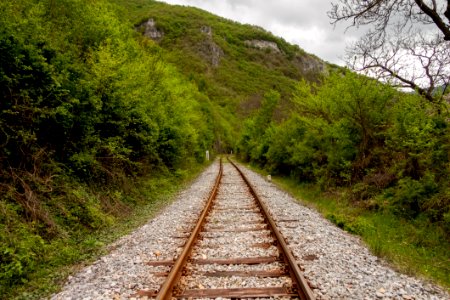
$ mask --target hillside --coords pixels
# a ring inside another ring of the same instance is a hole
[[[195,83],[199,91],[207,95],[212,102],[218,105],[218,114],[221,119],[216,130],[221,136],[222,148],[233,148],[242,119],[248,116],[256,109],[260,107],[264,94],[272,90],[279,92],[282,97],[275,117],[280,120],[286,117],[292,105],[290,101],[297,81],[301,79],[316,81],[328,73],[331,66],[313,55],[306,53],[296,45],[292,45],[257,26],[245,25],[216,16],[196,8],[180,6],[173,6],[153,1],[132,0],[134,1],[113,1],[124,6],[131,20],[141,34],[153,40],[165,50],[164,57],[178,68],[190,82]]]

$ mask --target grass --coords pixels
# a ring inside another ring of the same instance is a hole
[[[326,218],[341,228],[353,234],[359,235],[369,248],[373,254],[387,261],[393,268],[402,273],[419,277],[438,284],[450,292],[450,244],[446,238],[446,234],[443,229],[428,223],[420,217],[414,220],[407,220],[400,218],[389,212],[369,211],[354,206],[347,200],[345,188],[332,192],[322,192],[317,185],[309,184],[301,184],[291,178],[276,176],[272,176],[273,182],[280,188],[288,192],[301,203],[318,211]],[[263,175],[267,175],[265,172],[253,166],[246,166]]]
[[[70,238],[55,240],[46,250],[45,257],[45,263],[38,266],[22,285],[17,285],[6,289],[6,292],[0,295],[0,299],[39,299],[47,297],[60,289],[67,277],[83,267],[90,264],[110,250],[107,245],[124,236],[141,226],[157,215],[159,211],[174,201],[176,193],[186,186],[204,170],[205,165],[197,165],[186,171],[178,171],[171,175],[166,174],[156,177],[142,178],[132,193],[137,198],[149,199],[143,203],[140,199],[135,199],[138,204],[131,213],[122,218],[118,218],[110,225],[89,234],[84,233],[74,234]]]

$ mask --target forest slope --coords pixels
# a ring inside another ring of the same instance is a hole
[[[304,51],[296,45],[291,45],[281,38],[275,36],[260,27],[242,24],[216,16],[205,11],[191,7],[169,5],[155,1],[141,0],[124,1],[111,0],[123,7],[139,32],[158,43],[165,50],[164,57],[171,62],[214,103],[220,120],[215,131],[220,137],[220,145],[216,144],[217,149],[224,150],[233,148],[243,120],[260,107],[264,94],[272,90],[280,94],[280,101],[274,114],[275,119],[280,120],[287,116],[291,107],[291,101],[296,82],[300,79],[311,81],[317,81],[335,67]]]

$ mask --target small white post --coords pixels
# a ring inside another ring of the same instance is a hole
[[[206,160],[209,161],[210,159],[209,152],[210,151],[206,150]]]

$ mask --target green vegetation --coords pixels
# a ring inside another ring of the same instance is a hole
[[[172,182],[177,186],[203,167],[204,151],[208,149],[215,153],[235,150],[241,157],[299,184],[307,183],[323,192],[341,191],[343,196],[328,198],[326,215],[339,226],[365,237],[376,253],[385,255],[402,267],[428,274],[448,286],[448,254],[450,222],[450,183],[448,104],[441,103],[439,107],[413,94],[405,94],[322,61],[259,27],[239,24],[193,8],[169,5],[149,0],[7,0],[0,3],[0,188],[0,298],[35,298],[55,290],[57,282],[76,264],[100,254],[102,246],[143,221],[168,201]],[[163,36],[156,41],[144,37],[142,25],[152,17]],[[398,254],[403,243],[411,254],[408,259]],[[270,47],[257,48],[255,41],[270,43]],[[379,238],[384,231],[389,238],[385,240]],[[423,261],[415,253],[425,253]]]
[[[204,167],[200,165],[191,169],[187,172],[180,170],[174,173],[162,172],[155,176],[141,178],[134,182],[130,182],[126,193],[122,191],[110,191],[105,188],[101,191],[85,188],[82,192],[102,204],[108,201],[108,205],[114,205],[114,212],[109,211],[114,217],[114,221],[97,229],[80,228],[67,232],[67,236],[53,238],[51,241],[42,241],[39,246],[32,249],[27,247],[36,236],[31,235],[26,232],[22,235],[17,234],[20,228],[15,232],[9,232],[9,238],[14,239],[15,245],[19,242],[21,247],[15,252],[34,264],[24,266],[22,280],[9,286],[4,286],[0,299],[40,299],[50,294],[58,291],[68,275],[110,251],[107,245],[124,235],[131,233],[136,227],[144,225],[148,220],[156,215],[160,209],[169,204],[175,198],[176,192],[190,182]],[[25,226],[17,223],[18,227],[27,228]],[[79,187],[74,193],[80,192]]]
[[[318,206],[323,209],[326,216],[340,227],[364,237],[375,253],[385,255],[404,269],[408,268],[434,278],[449,286],[448,251],[450,244],[450,132],[447,104],[432,104],[417,95],[401,93],[372,79],[361,77],[349,72],[338,71],[332,74],[319,85],[301,81],[297,84],[291,116],[282,122],[274,122],[271,117],[274,112],[274,95],[268,94],[260,110],[246,120],[238,146],[238,152],[242,159],[252,162],[272,173],[287,176],[299,185],[308,184],[324,193],[329,193],[337,190],[342,196],[316,200]]]
[[[317,209],[322,215],[343,229],[354,234],[360,235],[374,254],[385,259],[398,270],[407,274],[414,275],[419,274],[426,278],[435,280],[448,288],[450,283],[448,262],[450,258],[448,251],[449,246],[447,233],[443,229],[432,224],[423,218],[417,218],[413,220],[406,220],[388,211],[369,211],[349,201],[348,189],[341,189],[324,192],[316,185],[310,184],[300,184],[294,178],[273,176],[273,180],[282,188],[288,191],[303,203]]]
[[[209,124],[214,122],[207,110],[209,100],[162,58],[161,49],[156,44],[137,35],[132,25],[119,17],[118,9],[106,1],[69,0],[65,1],[18,0],[1,2],[0,33],[0,296],[10,299],[14,291],[25,290],[41,287],[32,281],[42,277],[46,269],[53,269],[82,260],[98,247],[97,232],[108,229],[131,215],[136,206],[152,205],[169,182],[181,182],[185,170],[203,162],[204,150],[212,148],[215,138]]]
[[[239,24],[192,7],[174,6],[147,0],[132,0],[128,1],[114,0],[112,1],[123,7],[130,19],[137,27],[151,18],[155,21],[156,28],[165,34],[158,43],[164,49],[163,56],[178,67],[181,72],[204,94],[216,104],[212,112],[217,115],[213,130],[218,137],[221,145],[216,145],[217,150],[227,151],[232,150],[239,135],[242,120],[260,106],[264,93],[274,89],[281,95],[280,104],[277,108],[276,118],[281,119],[287,116],[296,82],[301,78],[316,81],[326,73],[326,68],[330,67],[319,59],[307,54],[297,46],[292,45],[257,26]],[[259,49],[245,44],[253,40],[273,42],[281,52],[279,53],[272,49]],[[215,66],[212,61],[216,54],[220,62]],[[212,29],[210,35],[201,30],[206,28]],[[214,49],[220,49],[215,55]]]

